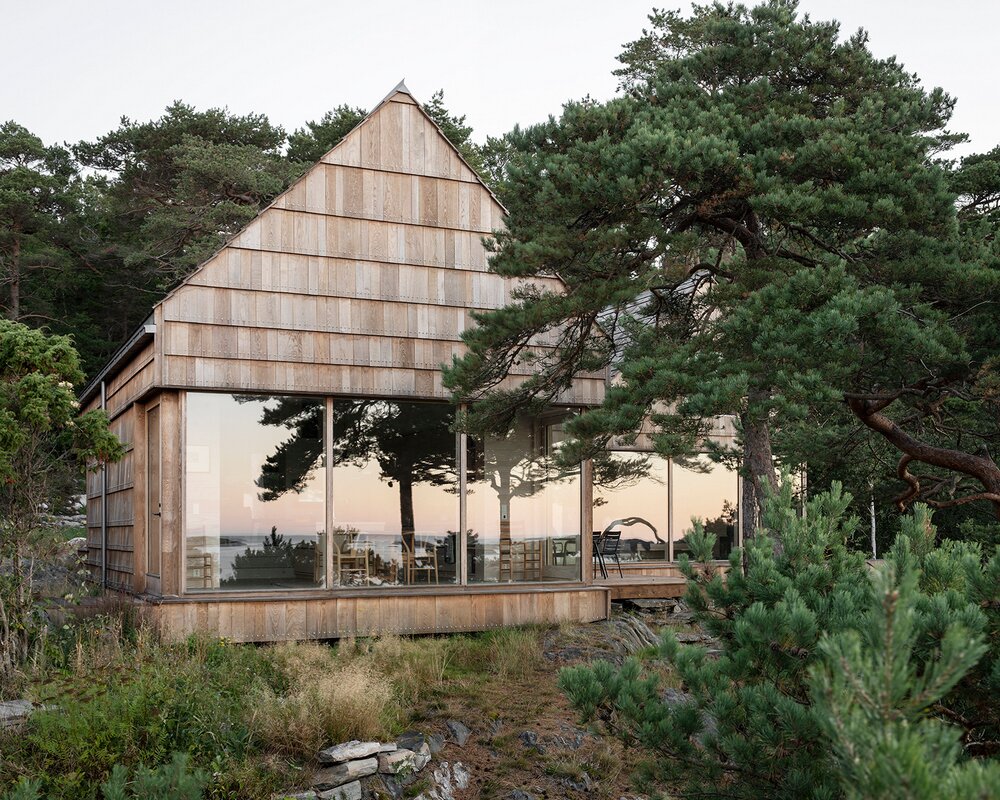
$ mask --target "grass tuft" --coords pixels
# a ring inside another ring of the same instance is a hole
[[[250,728],[265,745],[275,752],[308,760],[314,757],[318,750],[332,743],[356,739],[375,739],[387,736],[399,711],[392,681],[372,661],[361,659],[345,661],[329,646],[310,644],[278,645],[269,655],[290,684],[287,692],[279,693],[268,687],[260,687],[254,699]]]

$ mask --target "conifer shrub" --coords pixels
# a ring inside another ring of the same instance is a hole
[[[686,564],[689,602],[701,626],[719,642],[717,654],[702,646],[682,646],[671,632],[664,633],[659,652],[680,680],[681,690],[667,689],[656,672],[631,659],[620,668],[602,662],[563,670],[559,682],[583,717],[600,719],[623,738],[648,750],[651,757],[639,780],[682,797],[773,798],[916,798],[1000,796],[1000,766],[994,760],[1000,741],[1000,706],[995,700],[1000,684],[1000,548],[986,555],[978,544],[948,541],[938,545],[929,512],[921,506],[903,522],[902,531],[883,563],[872,565],[846,545],[858,522],[846,514],[851,498],[838,485],[809,501],[804,515],[796,514],[789,487],[768,502],[758,535],[743,552],[733,552],[727,575]]]
[[[189,766],[189,759],[186,754],[174,753],[170,762],[155,768],[148,768],[141,765],[133,771],[121,765],[116,765],[109,778],[101,787],[103,800],[201,800],[208,778],[203,770],[192,770]]]

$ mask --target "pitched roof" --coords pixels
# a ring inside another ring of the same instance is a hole
[[[357,134],[391,102],[405,103],[416,108],[424,120],[430,123],[473,180],[486,190],[503,214],[507,214],[506,209],[490,188],[467,161],[457,147],[449,140],[440,127],[416,99],[401,80],[366,116],[315,164],[304,172],[238,231],[232,235],[209,257],[174,286],[166,295],[153,305],[154,310],[160,306],[193,281],[225,250],[244,236],[272,210],[284,207],[286,199],[292,196],[309,178],[310,174],[325,164],[362,165],[360,159],[355,163],[346,151],[359,146]],[[85,387],[80,394],[81,403],[85,404],[94,398],[99,391],[101,382],[115,376],[134,353],[135,348],[128,345],[138,340],[148,341],[155,333],[155,328],[148,319],[128,339]]]

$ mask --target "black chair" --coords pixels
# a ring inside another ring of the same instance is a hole
[[[602,577],[607,579],[608,575],[602,552],[602,532],[598,531],[592,531],[593,538],[592,557],[597,563]]]
[[[621,535],[620,531],[614,530],[612,531],[605,531],[599,540],[599,553],[604,577],[608,577],[606,568],[607,558],[612,558],[618,566],[620,577],[624,578],[618,553]]]

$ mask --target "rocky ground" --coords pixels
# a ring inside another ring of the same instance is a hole
[[[419,750],[424,744],[432,756],[427,766],[398,780],[379,773],[362,779],[357,790],[339,792],[320,781],[314,789],[297,790],[297,796],[305,798],[422,798],[426,800],[526,800],[592,798],[640,800],[631,779],[642,755],[595,727],[582,726],[557,684],[559,667],[604,659],[619,664],[630,655],[650,652],[664,626],[674,629],[683,641],[705,641],[680,601],[667,600],[617,604],[611,621],[588,625],[566,625],[546,631],[541,638],[541,664],[524,677],[456,682],[447,696],[415,709],[414,730],[385,746]]]

